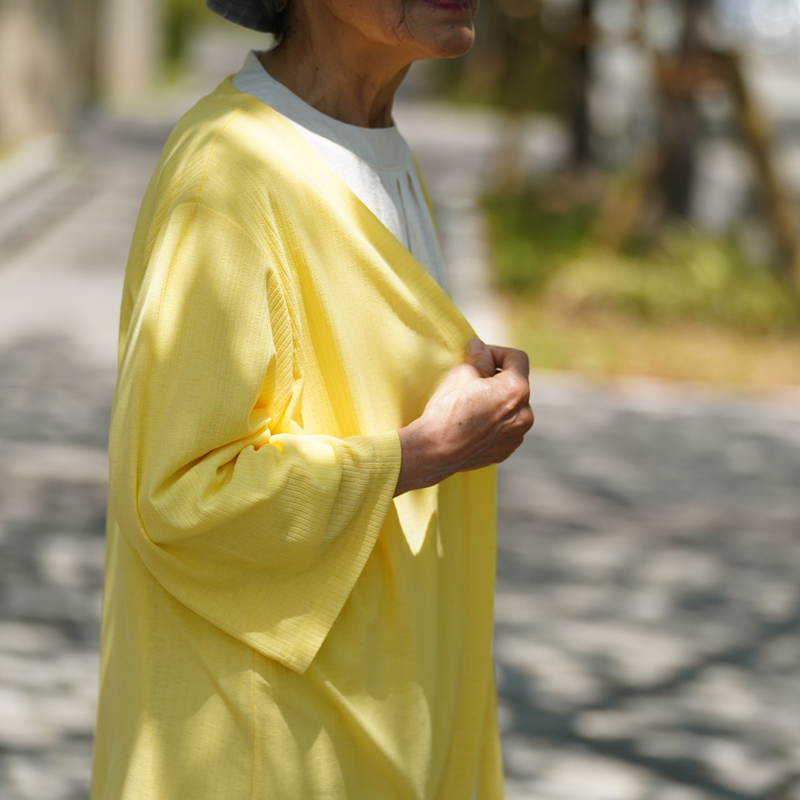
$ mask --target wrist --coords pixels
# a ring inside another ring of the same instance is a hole
[[[415,489],[424,488],[435,484],[447,477],[446,471],[443,466],[433,437],[420,418],[398,431],[401,448],[401,467],[395,492],[396,496]]]

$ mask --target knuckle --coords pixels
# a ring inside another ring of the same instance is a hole
[[[475,367],[471,364],[466,362],[462,362],[451,369],[450,374],[458,377],[465,376],[470,376],[475,372]]]
[[[518,438],[520,443],[525,435],[531,428],[534,422],[533,414],[530,408],[526,406],[517,413],[510,427],[513,428],[513,435]]]
[[[517,408],[527,403],[529,392],[529,387],[526,380],[520,376],[514,373],[508,373],[508,377],[506,381],[506,397],[507,401],[512,407]]]
[[[526,377],[520,374],[515,374],[514,376],[516,389],[520,396],[526,400],[530,397],[530,387],[529,382]]]
[[[524,424],[521,429],[521,435],[523,436],[529,432],[532,428],[534,423],[533,417],[530,417],[525,420]]]

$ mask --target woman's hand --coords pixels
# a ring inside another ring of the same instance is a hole
[[[534,416],[529,404],[528,357],[520,350],[484,345],[479,339],[473,338],[467,344],[466,361],[453,368],[428,402],[422,416],[398,432],[402,449],[402,462],[395,497],[411,490],[433,485],[458,472],[468,471],[504,461],[522,442],[524,436],[533,424]]]

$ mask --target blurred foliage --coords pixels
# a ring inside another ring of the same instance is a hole
[[[494,106],[517,111],[564,114],[570,94],[571,76],[570,51],[553,36],[552,28],[560,23],[543,19],[543,4],[537,0],[496,0],[480,4],[476,21],[477,37],[475,45],[467,55],[459,59],[439,60],[431,65],[435,91],[444,99],[460,103]]]
[[[168,64],[174,66],[180,63],[185,56],[192,35],[199,27],[220,23],[220,18],[212,12],[207,9],[203,0],[165,0],[163,5],[164,23],[164,41],[165,57]]]
[[[710,0],[638,4],[641,12],[625,31],[606,35],[598,0],[494,0],[481,5],[476,46],[465,58],[436,65],[440,91],[449,100],[498,106],[503,130],[490,184],[495,188],[485,201],[497,285],[505,291],[519,341],[539,368],[574,369],[596,375],[634,374],[761,385],[800,384],[800,297],[788,277],[800,264],[794,208],[774,166],[767,129],[749,93],[738,54],[707,44],[702,23],[710,8]],[[709,82],[724,87],[732,102],[727,121],[738,132],[755,167],[753,194],[773,240],[763,249],[769,270],[749,263],[733,234],[713,237],[698,231],[687,222],[697,177],[696,145],[707,133],[695,97]],[[593,50],[625,37],[652,68],[651,108],[643,101],[641,119],[631,109],[617,147],[600,147],[594,122],[602,121],[597,105],[590,102],[596,74]],[[559,117],[570,148],[561,173],[530,189],[520,124],[529,111]],[[670,11],[674,29],[672,37],[648,35],[651,10]]]
[[[544,291],[553,277],[571,260],[578,257],[593,229],[597,214],[596,209],[588,202],[575,203],[567,212],[548,192],[528,191],[519,195],[506,192],[487,196],[483,202],[488,215],[497,284],[503,289],[538,297]]]
[[[800,331],[800,304],[795,295],[768,271],[747,267],[730,241],[713,239],[687,227],[666,230],[653,254],[646,257],[627,256],[609,251],[597,252],[588,249],[557,274],[547,288],[546,302],[581,312],[614,312],[629,318],[655,322],[684,321],[719,325],[745,332],[762,333]]]
[[[586,198],[566,207],[558,198],[557,182],[516,196],[489,196],[486,203],[497,283],[501,288],[525,297],[529,303],[575,318],[616,318],[644,324],[691,323],[715,326],[750,334],[800,334],[800,301],[789,286],[768,271],[750,266],[732,239],[709,237],[685,223],[671,225],[654,241],[646,246],[631,240],[615,251],[599,243],[596,236],[598,211]]]

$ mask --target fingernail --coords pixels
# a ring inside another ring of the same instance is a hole
[[[483,349],[483,344],[480,339],[476,337],[471,337],[466,344],[466,355],[471,356],[477,355],[481,353]]]

